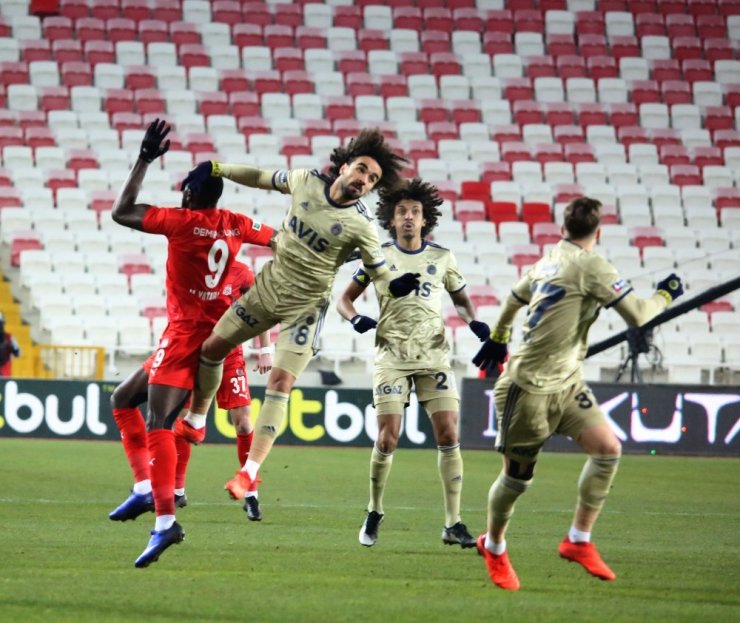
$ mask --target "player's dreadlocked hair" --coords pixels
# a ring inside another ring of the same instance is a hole
[[[392,220],[395,212],[395,208],[398,203],[404,200],[418,201],[422,204],[423,212],[423,217],[426,222],[421,231],[421,237],[425,238],[436,226],[438,219],[442,214],[437,208],[444,202],[438,195],[438,190],[434,185],[427,183],[417,177],[399,182],[395,187],[384,189],[379,192],[379,201],[376,214],[380,226],[388,231],[393,239],[397,239],[397,233],[392,225]]]
[[[600,224],[601,216],[601,202],[595,199],[587,197],[581,197],[571,201],[566,207],[564,213],[564,226],[570,238],[577,240],[587,237],[594,233]]]
[[[339,175],[339,171],[342,165],[350,163],[359,157],[365,156],[373,158],[381,168],[382,173],[381,178],[377,185],[378,190],[391,187],[397,183],[400,178],[400,172],[406,163],[406,159],[392,151],[385,141],[384,136],[378,128],[364,129],[345,147],[336,147],[330,156],[332,165],[328,170],[328,175],[335,180]]]

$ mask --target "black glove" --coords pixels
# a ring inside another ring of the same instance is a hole
[[[170,144],[170,140],[163,141],[169,133],[171,129],[164,120],[155,119],[148,127],[143,138],[140,150],[139,158],[148,163],[152,163],[157,158],[161,156],[168,151]]]
[[[469,324],[469,327],[474,334],[482,341],[485,341],[490,335],[490,329],[488,325],[484,322],[476,320],[472,320]]]
[[[419,289],[420,285],[419,278],[421,273],[406,273],[390,281],[389,286],[389,291],[394,298],[399,298],[407,295],[414,291]]]
[[[657,291],[662,294],[667,298],[670,297],[670,302],[682,295],[684,291],[680,277],[673,273],[657,284]]]
[[[472,361],[479,369],[486,371],[502,364],[506,361],[508,354],[507,343],[510,337],[511,331],[494,331],[484,342]]]
[[[358,314],[353,317],[350,321],[355,331],[361,334],[363,334],[368,331],[375,328],[377,326],[377,322],[375,319],[362,315]]]
[[[188,187],[194,191],[198,191],[204,181],[208,179],[212,175],[213,169],[213,161],[203,161],[191,170],[181,184],[181,191],[184,191]]]

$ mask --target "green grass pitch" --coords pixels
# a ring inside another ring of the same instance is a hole
[[[369,449],[276,447],[264,469],[261,491],[264,521],[251,524],[237,503],[229,500],[222,488],[237,463],[233,445],[206,445],[194,449],[188,484],[189,506],[177,514],[187,537],[148,569],[135,569],[132,563],[147,543],[154,515],[122,524],[109,521],[107,515],[126,495],[131,479],[120,444],[105,442],[20,440],[0,439],[0,622],[112,621],[331,622],[609,621],[740,622],[740,460],[626,455],[594,537],[602,554],[619,577],[609,584],[588,576],[581,567],[558,558],[556,548],[569,526],[582,456],[550,453],[541,457],[534,485],[519,502],[508,537],[510,555],[523,587],[517,594],[504,591],[490,584],[482,559],[473,551],[442,545],[442,500],[434,450],[398,450],[385,499],[386,515],[376,547],[364,548],[356,541],[366,502]],[[475,535],[484,529],[487,490],[499,469],[500,458],[493,452],[465,452],[463,519]]]

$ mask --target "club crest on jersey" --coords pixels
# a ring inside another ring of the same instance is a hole
[[[232,286],[230,285],[228,285],[224,287],[223,294],[226,296],[231,296],[232,292]]]
[[[333,236],[339,236],[342,232],[342,227],[340,223],[335,223],[331,228],[330,230]]]
[[[395,264],[390,264],[392,265],[388,268],[392,271],[396,271],[398,270]]]
[[[436,274],[437,270],[436,266],[432,264],[431,264],[427,266],[427,272],[429,275],[433,275]]]
[[[620,279],[620,280],[613,284],[612,289],[616,292],[620,292],[629,285],[622,279]]]

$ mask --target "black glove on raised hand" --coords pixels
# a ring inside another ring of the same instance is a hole
[[[161,156],[168,151],[170,144],[169,140],[164,141],[171,129],[164,120],[155,119],[149,126],[145,132],[140,149],[139,158],[148,163],[152,163],[157,158]]]
[[[191,170],[181,184],[181,191],[184,191],[188,187],[193,191],[198,191],[204,181],[208,179],[212,175],[213,169],[213,161],[203,161]]]
[[[510,337],[510,331],[500,332],[496,331],[484,341],[478,352],[474,357],[472,361],[479,369],[486,371],[502,364],[506,361],[508,353],[507,343]]]
[[[399,298],[407,295],[414,291],[419,289],[420,285],[419,278],[421,273],[412,273],[408,272],[390,281],[389,286],[389,291],[394,298]]]
[[[358,314],[353,317],[350,321],[355,331],[362,334],[372,329],[376,328],[377,324],[376,320],[367,316],[362,315]]]
[[[670,298],[669,303],[673,301],[684,293],[684,291],[680,277],[673,273],[658,283],[657,284],[657,292],[662,294],[666,299]]]
[[[490,330],[489,326],[484,322],[476,320],[472,320],[469,324],[469,327],[474,334],[482,341],[485,341],[490,335]]]

